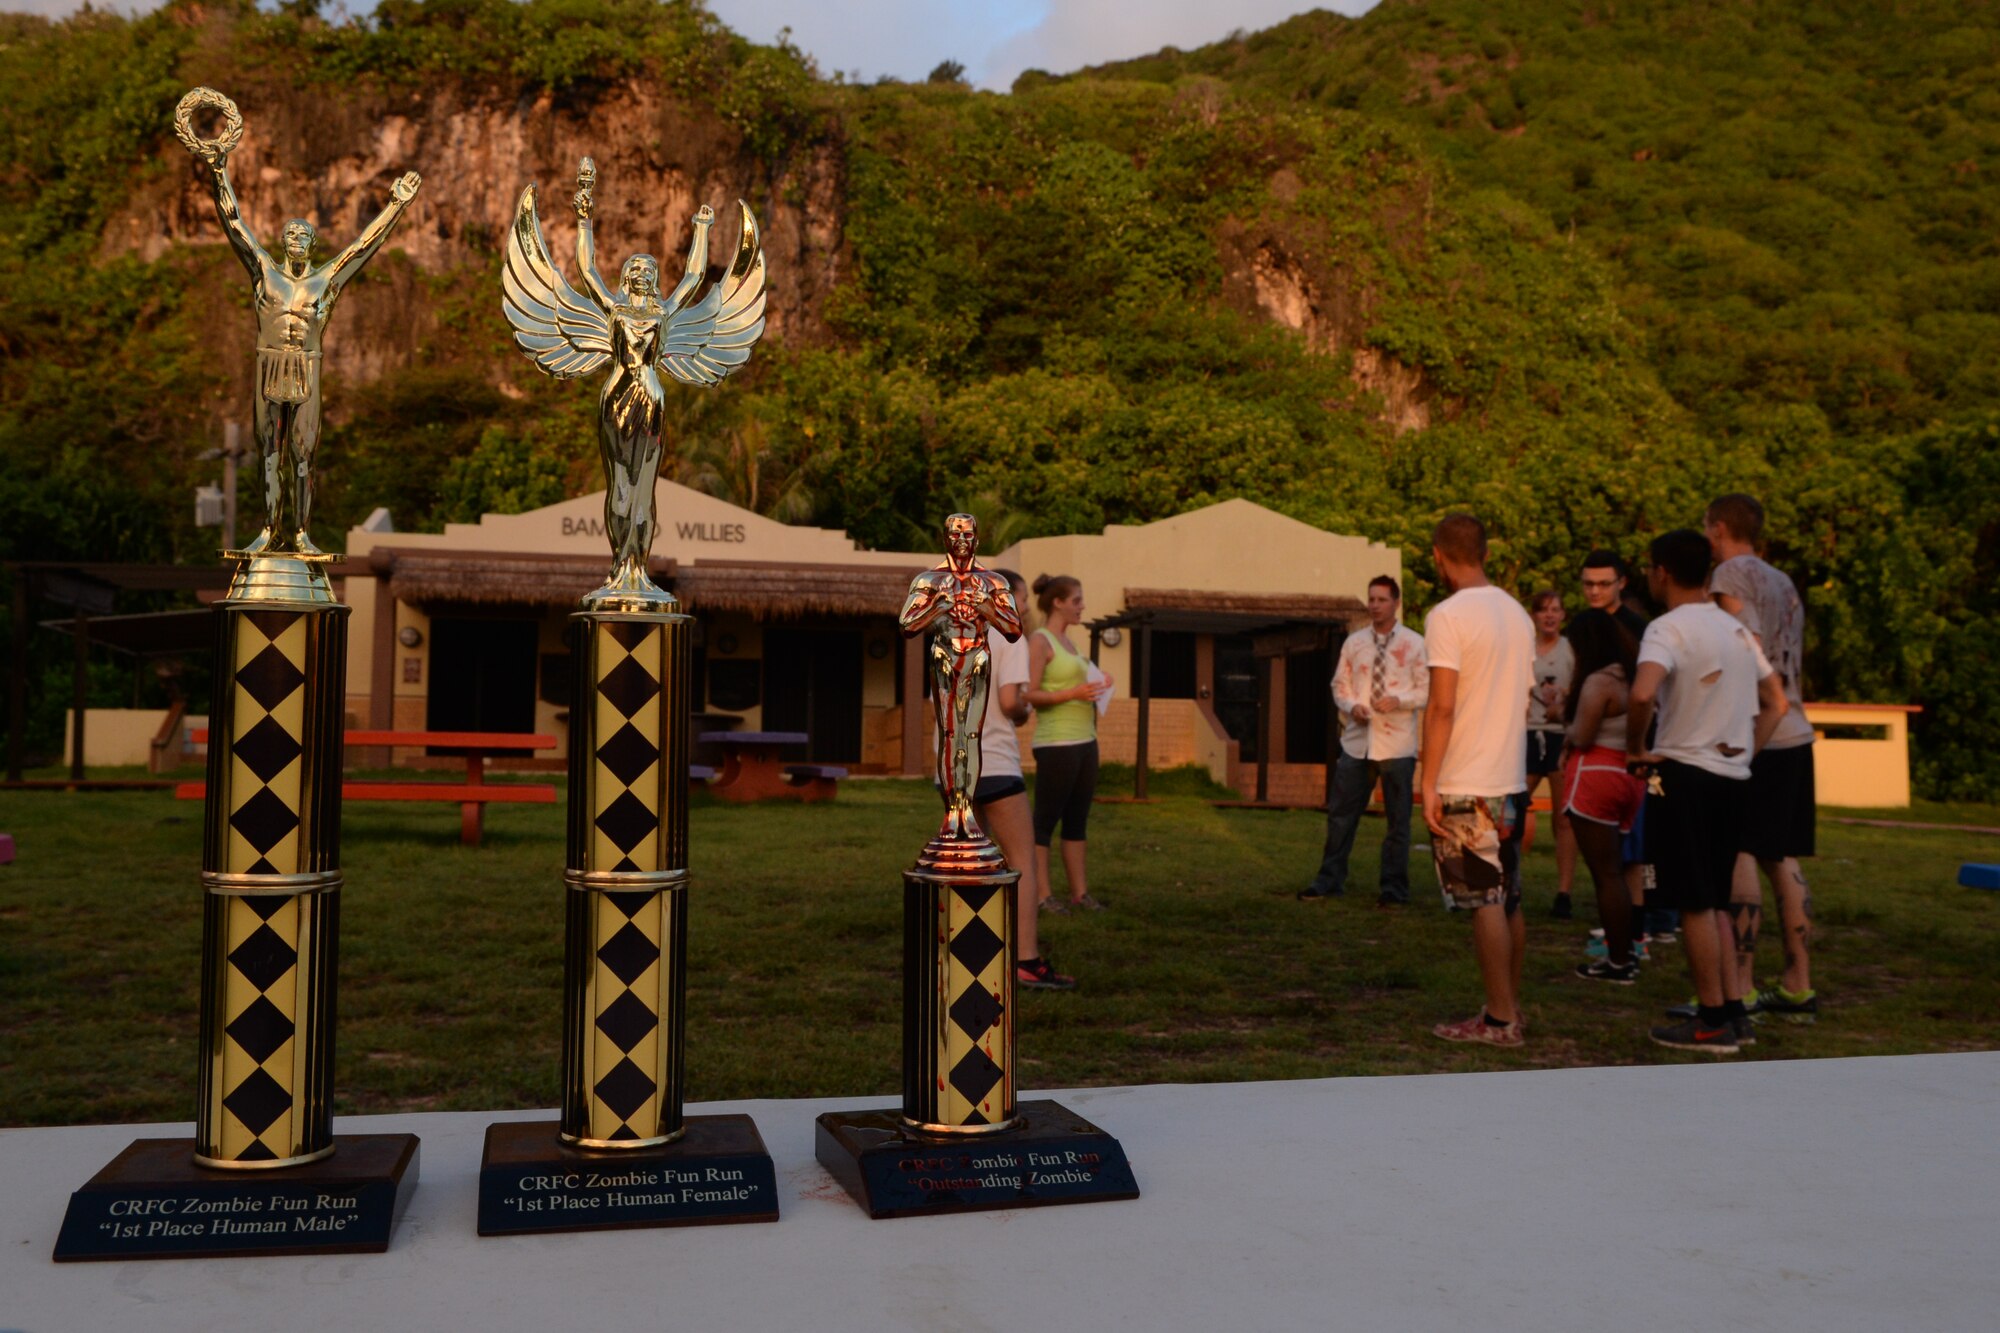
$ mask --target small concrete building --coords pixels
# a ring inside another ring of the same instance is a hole
[[[1244,500],[1231,500],[1158,522],[1019,542],[985,562],[1024,574],[1072,574],[1084,582],[1092,650],[1118,686],[1100,733],[1107,762],[1135,761],[1143,713],[1149,767],[1199,763],[1224,782],[1254,759],[1312,766],[1311,786],[1324,781],[1331,657],[1348,625],[1359,622],[1370,577],[1401,574],[1399,553],[1388,546],[1322,531]],[[696,729],[802,731],[811,737],[800,758],[879,773],[927,773],[930,724],[917,643],[902,640],[895,621],[911,576],[941,559],[939,552],[862,551],[844,532],[782,524],[671,482],[660,483],[653,577],[676,594],[699,623],[691,682]],[[600,583],[610,565],[601,492],[519,515],[494,515],[432,535],[350,530],[343,595],[351,607],[347,706],[350,728],[565,733],[571,683],[564,627],[579,597]]]

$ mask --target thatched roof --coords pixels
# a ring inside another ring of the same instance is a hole
[[[895,566],[800,565],[789,562],[706,561],[677,568],[672,589],[691,611],[736,611],[762,618],[796,617],[811,614],[896,616],[906,598],[911,580],[925,565]]]
[[[1126,612],[1176,612],[1232,619],[1253,618],[1271,622],[1289,621],[1315,623],[1348,624],[1367,615],[1365,604],[1355,597],[1299,593],[1266,594],[1185,589],[1126,588],[1123,595]]]
[[[582,596],[602,584],[611,566],[609,555],[584,557],[520,556],[501,552],[378,550],[372,553],[378,568],[388,566],[391,592],[396,599],[420,606],[440,603],[574,607]],[[656,580],[666,575],[670,566],[655,562],[654,573]]]

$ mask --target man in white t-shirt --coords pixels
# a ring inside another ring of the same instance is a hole
[[[1659,894],[1682,916],[1682,938],[1696,990],[1696,1015],[1651,1031],[1652,1040],[1673,1048],[1720,1054],[1734,1053],[1751,1034],[1733,961],[1734,933],[1727,914],[1753,757],[1768,740],[1787,707],[1782,688],[1749,631],[1709,600],[1706,589],[1710,552],[1704,535],[1682,528],[1652,542],[1648,584],[1669,611],[1649,624],[1641,644],[1626,717],[1630,766],[1647,782],[1646,831]],[[1646,735],[1657,714],[1658,729],[1648,752]]]
[[[1487,548],[1483,525],[1469,514],[1452,514],[1439,523],[1433,534],[1433,557],[1442,580],[1453,592],[1426,617],[1425,638],[1431,684],[1421,746],[1423,803],[1440,882],[1448,904],[1469,911],[1486,1002],[1482,1012],[1459,1023],[1439,1024],[1432,1032],[1443,1039],[1514,1047],[1523,1043],[1523,1024],[1518,1002],[1526,926],[1520,912],[1518,843],[1526,785],[1527,722],[1524,704],[1532,683],[1535,631],[1528,614],[1511,595],[1489,583],[1484,570]]]
[[[1342,896],[1355,835],[1372,789],[1381,784],[1386,830],[1380,853],[1378,907],[1402,906],[1409,901],[1408,853],[1419,715],[1429,694],[1423,637],[1400,623],[1400,586],[1394,578],[1381,574],[1367,585],[1370,624],[1349,635],[1343,643],[1330,686],[1342,724],[1339,753],[1335,756],[1328,805],[1328,824],[1321,865],[1310,885],[1296,896],[1303,902]]]
[[[1811,899],[1799,862],[1815,852],[1814,729],[1804,713],[1802,694],[1804,607],[1792,580],[1757,555],[1765,518],[1762,504],[1749,495],[1731,494],[1712,501],[1704,518],[1715,566],[1708,585],[1712,600],[1751,630],[1782,684],[1789,707],[1768,744],[1753,762],[1742,849],[1736,865],[1731,913],[1736,929],[1736,963],[1750,1012],[1776,1014],[1796,1022],[1813,1022],[1819,1010],[1810,972]],[[1754,988],[1754,961],[1762,903],[1757,876],[1760,867],[1779,906],[1784,965],[1780,983],[1761,992]]]

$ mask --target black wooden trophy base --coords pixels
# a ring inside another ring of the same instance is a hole
[[[817,1118],[816,1155],[821,1164],[838,1180],[873,1219],[1138,1198],[1140,1192],[1120,1143],[1098,1127],[1051,1099],[1019,1103],[1020,1124],[1010,1130],[973,1137],[920,1135],[907,1132],[897,1111],[826,1113]]]
[[[741,1114],[686,1117],[686,1132],[678,1141],[652,1148],[609,1150],[574,1148],[561,1142],[556,1121],[495,1123],[487,1130],[479,1187],[478,1233],[482,1236],[545,1232],[777,1221],[779,1213],[773,1162],[751,1117]]]
[[[195,1164],[193,1139],[141,1139],[132,1144],[72,1196],[53,1254],[56,1261],[73,1261],[384,1252],[418,1179],[418,1137],[407,1133],[338,1136],[334,1154],[312,1163],[264,1170],[221,1170]]]

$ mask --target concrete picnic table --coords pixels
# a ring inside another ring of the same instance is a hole
[[[806,781],[796,783],[788,779],[786,765],[779,755],[784,748],[805,745],[810,739],[806,732],[776,732],[707,731],[698,734],[702,742],[716,745],[724,754],[724,767],[720,777],[710,788],[721,800],[742,803],[770,800],[829,800],[834,779],[820,775],[830,771],[815,769]]]

